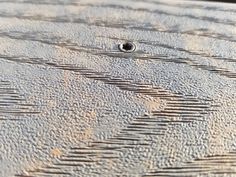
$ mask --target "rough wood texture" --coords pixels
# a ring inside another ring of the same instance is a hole
[[[215,3],[198,2],[141,0],[0,0],[0,177],[19,176],[23,177],[36,176],[173,176],[236,176],[236,31],[236,5]],[[138,48],[135,53],[123,53],[118,50],[118,44],[131,40]]]

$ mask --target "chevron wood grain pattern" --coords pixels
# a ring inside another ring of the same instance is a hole
[[[236,5],[232,4],[200,2],[196,1],[131,0],[0,0],[0,176],[18,176],[23,177],[56,176],[164,176],[168,177],[197,176],[236,176],[236,158],[235,153],[236,119]],[[119,45],[128,41],[137,46],[135,51],[127,53],[119,50]]]

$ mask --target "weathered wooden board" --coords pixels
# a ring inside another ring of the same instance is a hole
[[[125,176],[236,176],[236,13],[236,5],[216,3],[178,1],[135,0],[0,0],[0,177],[13,176]],[[120,52],[117,45],[126,41],[132,41],[137,47],[135,52],[128,53]]]

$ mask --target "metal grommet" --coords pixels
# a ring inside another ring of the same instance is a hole
[[[136,45],[134,43],[130,42],[126,42],[118,45],[119,50],[126,53],[130,53],[135,51],[136,49]]]

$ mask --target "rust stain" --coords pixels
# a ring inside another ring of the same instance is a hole
[[[55,148],[51,150],[51,154],[52,156],[58,158],[59,156],[60,158],[62,154],[63,154],[61,150],[59,148]]]

